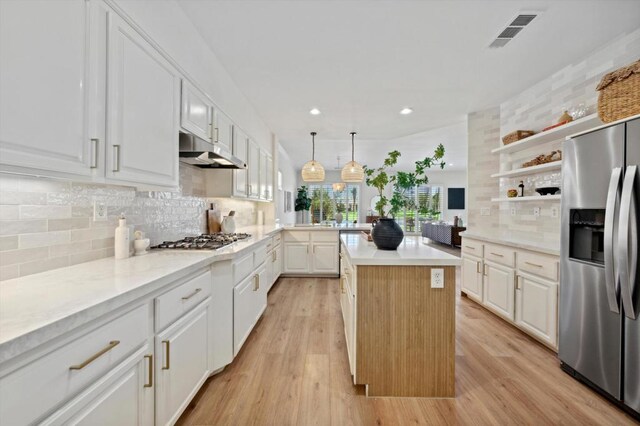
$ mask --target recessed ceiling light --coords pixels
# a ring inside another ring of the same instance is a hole
[[[321,114],[321,111],[320,110],[316,108],[313,108],[308,112],[313,115],[317,115]]]
[[[404,107],[400,112],[400,114],[405,115],[411,114],[413,111],[413,109],[408,107]]]
[[[453,163],[449,163],[449,166],[453,166],[454,164]]]

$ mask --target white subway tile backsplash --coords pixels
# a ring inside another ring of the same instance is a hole
[[[31,261],[40,259],[44,259],[49,257],[49,251],[48,247],[37,247],[39,248],[22,249],[16,250],[4,251],[0,252],[0,264],[4,266],[8,265],[13,264],[23,263],[27,261]]]
[[[0,220],[15,220],[19,219],[19,207],[16,205],[0,205]]]
[[[56,231],[54,232],[43,232],[39,233],[23,234],[19,236],[19,248],[24,248],[43,247],[71,242],[70,241],[70,231]]]
[[[67,218],[65,219],[52,219],[48,220],[48,230],[51,231],[65,230],[78,229],[88,228],[90,225],[90,218]]]
[[[0,221],[0,235],[16,235],[32,233],[45,232],[47,229],[47,221],[43,219],[38,219],[34,220],[12,220]]]
[[[20,276],[23,276],[58,268],[69,266],[69,256],[60,256],[36,261],[28,262],[20,264]]]
[[[63,206],[50,205],[38,206],[26,206],[20,206],[20,219],[46,219],[67,218],[71,218],[71,206],[67,205]]]
[[[20,265],[18,264],[14,264],[16,265],[2,266],[0,264],[0,281],[2,281],[20,277]],[[0,282],[0,292],[2,287]]]
[[[17,234],[12,236],[8,236],[0,237],[0,251],[11,250],[17,249],[18,247],[18,238]]]

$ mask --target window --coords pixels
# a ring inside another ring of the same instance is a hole
[[[441,204],[443,188],[439,186],[422,185],[407,191],[406,194],[413,202],[402,212],[398,216],[396,220],[405,232],[410,233],[417,233],[421,232],[421,223],[429,219],[440,219],[442,212],[442,208]]]
[[[336,213],[341,213],[343,217],[343,222],[353,223],[358,221],[359,194],[360,190],[359,185],[353,185],[347,184],[343,190],[334,192],[332,184],[309,184],[309,192],[311,200],[311,213],[312,223],[320,223],[324,221],[333,221],[336,217]]]

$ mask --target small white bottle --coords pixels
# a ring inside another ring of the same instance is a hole
[[[123,212],[119,219],[119,226],[115,230],[115,240],[114,244],[115,256],[116,259],[122,259],[130,257],[130,242],[129,227],[127,226],[126,219]]]

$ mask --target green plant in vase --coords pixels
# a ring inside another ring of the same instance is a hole
[[[365,174],[365,181],[367,185],[376,189],[380,198],[375,207],[380,219],[374,226],[372,230],[372,237],[377,247],[381,249],[396,250],[404,235],[402,230],[394,219],[402,210],[416,210],[417,206],[413,197],[408,196],[408,192],[417,186],[428,184],[429,180],[426,171],[437,164],[441,169],[445,167],[444,157],[445,149],[443,145],[439,144],[434,151],[433,155],[415,162],[414,170],[410,172],[397,171],[394,175],[391,171],[401,156],[400,152],[396,150],[389,152],[381,167],[375,168],[364,166]],[[389,199],[384,192],[388,185],[392,185],[393,191],[392,195]]]
[[[308,211],[311,207],[312,200],[308,195],[308,191],[307,187],[303,185],[297,189],[297,193],[294,205],[295,212],[304,212],[300,214],[302,220],[300,222],[306,224],[304,211]]]

